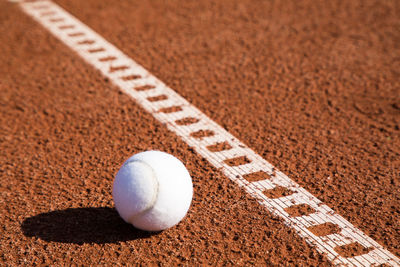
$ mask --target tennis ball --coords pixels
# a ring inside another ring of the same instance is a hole
[[[169,154],[159,151],[146,151],[134,155],[127,160],[122,166],[116,175],[113,185],[113,189],[112,193],[115,206],[119,214],[126,222],[130,223],[137,228],[148,231],[159,231],[164,230],[173,226],[180,222],[186,214],[190,206],[193,194],[193,187],[191,178],[189,173],[181,161],[173,156]]]

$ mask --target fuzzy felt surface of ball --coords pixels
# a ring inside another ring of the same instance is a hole
[[[146,151],[134,155],[127,160],[122,166],[116,175],[114,180],[112,193],[115,206],[120,216],[127,222],[135,226],[136,228],[148,231],[159,231],[167,229],[179,223],[185,216],[189,209],[192,200],[193,192],[192,180],[189,173],[183,163],[178,159],[167,153],[159,151]]]

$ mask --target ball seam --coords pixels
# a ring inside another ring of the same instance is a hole
[[[130,216],[129,215],[128,222],[130,222],[132,225],[134,220],[134,219],[140,216],[141,216],[153,208],[158,199],[159,191],[159,183],[157,177],[157,176],[154,170],[149,164],[144,161],[138,159],[134,159],[127,162],[124,165],[132,163],[137,162],[141,163],[147,166],[151,170],[152,174],[152,178],[155,183],[155,196],[150,203],[150,205],[143,210],[137,213]]]

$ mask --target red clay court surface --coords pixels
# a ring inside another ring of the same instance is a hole
[[[330,261],[210,164],[174,134],[25,13],[14,3],[0,0],[0,139],[0,171],[2,180],[0,184],[0,262],[4,265],[101,265],[159,264],[164,265],[331,265]],[[400,3],[391,1],[132,1],[54,1],[128,55],[272,164],[395,255],[400,255]],[[174,155],[184,162],[193,178],[194,198],[188,216],[175,227],[160,233],[151,234],[137,230],[122,221],[113,208],[111,188],[114,175],[124,160],[134,153],[152,149],[162,150]]]

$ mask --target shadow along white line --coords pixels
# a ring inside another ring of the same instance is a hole
[[[345,265],[360,266],[386,264],[394,266],[400,265],[398,258],[354,226],[284,174],[276,169],[268,162],[245,145],[162,82],[118,49],[77,19],[56,4],[50,1],[26,2],[13,0],[19,2],[22,9],[78,54],[88,63],[97,69],[156,118],[179,136],[212,164],[256,199],[263,206],[282,219],[310,244],[316,247],[319,252],[324,253],[335,265]],[[342,246],[357,247],[363,251],[358,255],[345,255]],[[324,226],[322,234],[314,229]]]

